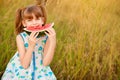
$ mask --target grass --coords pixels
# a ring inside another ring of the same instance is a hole
[[[51,67],[55,74],[58,79],[59,80],[119,80],[120,78],[120,25],[120,10],[119,5],[120,1],[118,0],[73,0],[75,1],[69,0],[63,0],[65,1],[57,0],[49,0],[47,4],[48,20],[48,22],[54,22],[55,24],[55,28],[57,35],[57,46],[54,58],[51,64]],[[0,3],[0,34],[0,54],[1,52],[0,61],[0,72],[4,71],[7,64],[10,58],[13,56],[17,49],[16,47],[14,31],[14,18],[15,10],[21,6],[25,6],[29,4],[33,4],[33,0],[27,0],[23,4],[21,0],[9,0],[6,2],[1,0],[2,4]]]

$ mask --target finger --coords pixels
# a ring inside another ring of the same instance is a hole
[[[37,43],[31,38],[29,38],[29,41],[31,41],[35,43]]]
[[[55,32],[54,28],[49,28],[48,31],[49,29],[50,33],[54,33]]]
[[[36,42],[40,40],[40,38],[38,38],[37,37]]]
[[[45,33],[48,37],[49,35],[49,34],[46,30]]]
[[[52,34],[53,32],[51,29],[47,29],[46,31],[48,34]]]
[[[39,34],[39,32],[37,32],[34,36],[35,39]]]
[[[57,34],[56,33],[52,33],[52,34],[45,32],[45,34],[49,37],[53,37]]]
[[[37,33],[35,32],[33,32],[29,35],[32,37]]]
[[[45,32],[49,34],[49,33],[46,29]]]
[[[53,35],[56,34],[54,29],[50,28],[52,29],[45,30],[47,31],[49,35]]]

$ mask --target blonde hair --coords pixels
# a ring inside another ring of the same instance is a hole
[[[45,7],[41,5],[30,5],[30,6],[20,9],[17,10],[16,14],[15,27],[15,33],[18,34],[22,32],[23,32],[24,25],[23,27],[22,21],[26,19],[32,19],[33,18],[32,14],[33,14],[37,17],[35,18],[43,17],[44,24],[43,25],[46,23],[47,17]]]

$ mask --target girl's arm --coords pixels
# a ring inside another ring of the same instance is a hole
[[[29,67],[31,61],[31,58],[32,58],[32,52],[33,52],[35,46],[35,44],[38,41],[36,40],[36,36],[39,34],[36,34],[36,33],[31,33],[31,35],[30,35],[30,39],[32,39],[32,40],[29,40],[29,45],[27,50],[25,49],[23,40],[22,40],[22,37],[19,35],[16,37],[17,47],[18,48],[18,52],[20,56],[20,61],[22,66],[23,66],[25,69]],[[35,34],[36,34],[36,35]],[[35,36],[34,35],[35,35]]]
[[[53,58],[55,50],[56,44],[56,34],[54,29],[52,28],[51,28],[46,31],[49,33],[45,33],[48,35],[48,38],[45,45],[44,50],[43,61],[43,65],[46,66],[50,64]]]

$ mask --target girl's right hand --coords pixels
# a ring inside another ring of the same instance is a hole
[[[37,32],[32,32],[29,37],[29,46],[33,47],[34,48],[36,43],[39,39],[37,37],[39,33]]]

